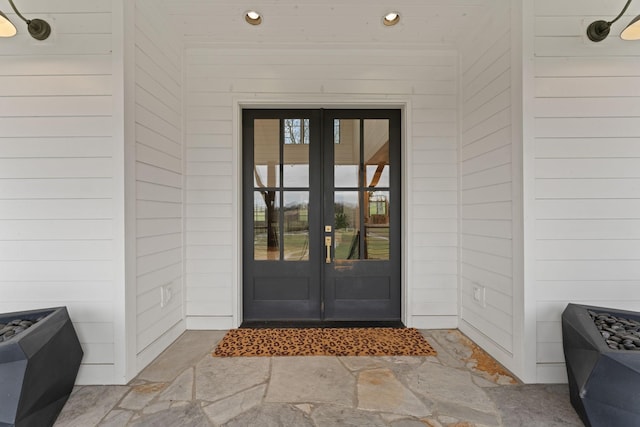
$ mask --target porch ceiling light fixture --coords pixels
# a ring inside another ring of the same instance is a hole
[[[634,18],[622,32],[619,36],[624,40],[640,40],[640,14]]]
[[[388,12],[383,18],[383,24],[386,26],[393,26],[397,24],[400,20],[400,14],[397,12]]]
[[[610,32],[611,25],[620,19],[624,14],[633,0],[628,0],[619,15],[611,21],[598,20],[591,23],[588,27],[586,32],[589,39],[594,42],[600,42],[607,38]],[[623,30],[620,36],[623,40],[640,40],[640,15],[631,21],[629,25]]]
[[[28,32],[35,40],[44,40],[48,38],[51,32],[51,28],[48,22],[41,19],[33,19],[31,20],[27,19],[19,12],[14,4],[13,0],[7,0],[19,18],[23,20],[27,25]],[[0,37],[11,37],[15,35],[17,31],[15,26],[7,17],[4,13],[0,12]]]
[[[0,11],[0,37],[12,37],[16,35],[17,31],[16,27],[12,23],[5,14]]]
[[[258,12],[254,10],[250,10],[245,13],[245,21],[250,24],[253,25],[260,25],[262,22],[262,18],[259,12]]]

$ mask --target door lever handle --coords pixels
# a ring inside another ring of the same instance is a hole
[[[331,255],[332,237],[326,235],[325,240],[326,255],[325,262],[326,264],[330,264],[332,262],[331,257]]]

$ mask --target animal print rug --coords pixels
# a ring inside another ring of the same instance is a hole
[[[437,354],[417,329],[411,328],[275,328],[273,329],[235,329],[228,332],[218,345],[213,354],[218,357],[261,356],[433,356]]]

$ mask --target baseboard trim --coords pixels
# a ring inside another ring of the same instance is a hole
[[[386,321],[329,321],[284,320],[280,321],[244,321],[239,328],[252,328],[256,329],[267,328],[383,328],[405,328],[402,322],[398,320]]]
[[[415,316],[415,315],[410,318],[410,323],[408,326],[420,329],[458,329],[459,320],[457,315],[449,316]]]
[[[186,318],[186,330],[228,330],[234,328],[234,319],[230,316],[226,316],[222,317],[218,316],[191,316]]]

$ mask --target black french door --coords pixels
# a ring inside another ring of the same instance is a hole
[[[401,316],[400,183],[400,110],[270,110],[243,110],[243,317],[245,322],[266,321],[307,322],[372,321],[399,321]]]

